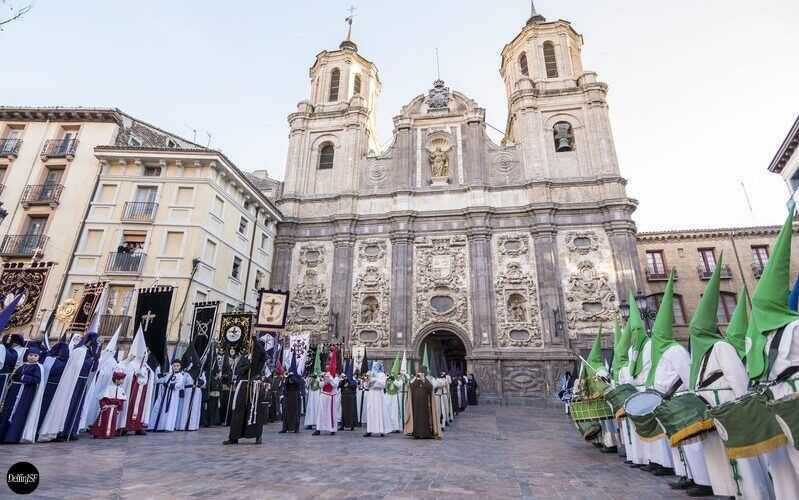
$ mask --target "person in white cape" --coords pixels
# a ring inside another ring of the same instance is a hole
[[[155,383],[155,375],[147,362],[148,351],[141,325],[124,360],[120,363],[120,367],[126,374],[124,390],[128,397],[125,401],[119,417],[120,421],[119,425],[123,434],[132,433],[139,435],[145,435],[149,424]]]
[[[112,382],[112,374],[117,369],[118,365],[116,358],[118,342],[122,325],[119,325],[106,346],[101,353],[97,370],[95,372],[89,387],[81,418],[80,430],[86,429],[95,423],[100,412],[100,400],[103,398],[107,388]]]
[[[384,415],[384,391],[386,384],[387,378],[384,372],[382,361],[373,361],[372,370],[369,373],[367,385],[368,391],[366,394],[367,430],[363,437],[371,437],[374,433],[382,437],[386,434]]]

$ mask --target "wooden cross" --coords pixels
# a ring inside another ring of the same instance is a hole
[[[269,306],[268,316],[271,317],[273,316],[275,306],[279,305],[280,303],[273,297],[271,297],[270,301],[266,302],[265,304]]]

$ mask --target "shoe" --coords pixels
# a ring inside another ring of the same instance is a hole
[[[257,445],[262,444],[262,439],[263,438],[259,437],[257,439],[256,437],[255,444]]]
[[[147,435],[146,431],[142,430],[139,430],[135,432],[135,435],[140,436],[142,436]]]
[[[631,463],[629,466],[634,469],[640,469],[646,466],[643,465],[643,464]]]
[[[669,488],[676,490],[683,490],[691,488],[695,486],[695,483],[691,480],[685,477],[681,477],[677,482],[669,483]]]
[[[652,473],[657,470],[660,466],[652,462],[650,462],[642,467],[641,468],[642,472],[643,471]]]
[[[610,454],[613,453],[617,453],[617,451],[618,451],[616,446],[611,446],[613,447],[603,447],[601,448],[601,452]]]
[[[308,430],[312,429],[313,426],[309,425],[307,425],[306,424],[305,429]]]
[[[329,434],[331,435],[336,435],[336,432],[334,431]]]
[[[282,430],[277,433],[287,433],[287,430],[286,429],[282,429]]]
[[[382,433],[378,435],[380,436],[378,437],[384,437],[386,436]]]
[[[624,464],[629,466],[633,465],[633,462],[630,460],[626,460],[625,459]]]
[[[237,439],[235,440],[227,440],[223,442],[223,445],[238,444],[238,440]]]
[[[368,432],[364,434],[363,437],[371,437],[372,435],[372,433]]]
[[[317,430],[313,432],[312,435],[315,436],[320,435],[320,431]]]
[[[713,492],[712,487],[703,485],[697,485],[684,491],[688,496],[695,497],[705,497],[712,496]]]
[[[653,475],[659,477],[674,476],[675,472],[673,468],[660,467],[660,468],[653,473]]]

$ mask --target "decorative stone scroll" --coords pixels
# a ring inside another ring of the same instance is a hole
[[[535,266],[528,235],[521,233],[510,233],[495,236],[495,265],[496,273],[495,286],[497,329],[497,342],[500,347],[522,347],[543,348],[543,343],[540,327],[540,316],[539,299],[537,291]]]
[[[415,297],[414,304],[414,335],[427,325],[431,323],[445,322],[454,324],[471,333],[471,320],[468,303],[469,291],[469,271],[466,236],[461,235],[454,236],[430,237],[419,238],[415,241],[414,282]]]
[[[570,336],[576,337],[577,332],[583,328],[585,323],[595,324],[600,323],[608,323],[617,318],[618,310],[616,295],[612,288],[607,274],[597,271],[593,263],[587,260],[578,263],[576,271],[570,274],[565,291],[566,301],[566,315]]]
[[[298,245],[295,249],[296,259],[291,259],[294,263],[291,279],[291,292],[289,302],[287,332],[292,333],[309,333],[316,341],[328,339],[330,324],[330,282],[332,278],[332,268],[327,264],[328,257],[332,255],[332,243],[326,242],[315,244],[311,243]]]
[[[584,256],[599,250],[600,241],[598,235],[593,231],[571,231],[566,234],[565,242],[566,246],[570,253],[575,253]]]
[[[379,347],[385,347],[389,346],[390,276],[391,267],[390,262],[389,241],[381,239],[366,239],[358,242],[353,265],[354,273],[354,280],[352,294],[351,325],[351,339],[355,344]]]

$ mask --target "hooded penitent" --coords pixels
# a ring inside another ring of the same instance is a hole
[[[746,353],[746,334],[748,326],[749,318],[748,310],[749,296],[746,288],[742,288],[738,295],[737,304],[725,333],[725,340],[735,348],[739,357],[743,360]]]
[[[332,375],[336,374],[338,370],[338,359],[337,350],[335,346],[331,346],[328,358],[327,368],[326,371]]]
[[[788,304],[789,282],[789,272],[791,252],[791,242],[793,229],[794,207],[792,207],[773,247],[772,254],[767,263],[752,297],[752,309],[747,332],[746,347],[746,362],[749,378],[755,380],[760,378],[768,372],[768,361],[764,352],[767,334],[788,324],[799,319],[799,313],[789,309]]]
[[[364,349],[363,356],[361,360],[361,363],[359,371],[359,375],[361,376],[365,376],[368,372],[368,359],[366,349]]]
[[[391,376],[395,378],[400,374],[400,360],[399,353],[396,353],[392,366],[390,373]]]
[[[403,353],[400,368],[400,372],[403,376],[407,376],[408,374],[408,365],[407,360],[406,353],[404,350]]]
[[[717,316],[719,301],[720,275],[723,259],[723,255],[721,255],[709,280],[692,319],[689,324],[689,331],[691,362],[689,387],[695,390],[702,361],[707,353],[716,342],[723,340],[717,326]]]
[[[647,334],[635,298],[631,292],[628,297],[629,311],[629,317],[627,326],[630,332],[630,346],[632,347],[634,359],[629,361],[633,363],[631,373],[632,377],[637,377],[643,368],[643,347],[647,340]]]
[[[651,368],[648,374],[646,384],[650,387],[654,382],[657,367],[664,352],[671,347],[678,344],[673,339],[673,284],[674,276],[672,272],[667,283],[655,320],[652,330],[652,337],[651,341],[652,345],[651,351],[652,355]]]
[[[626,323],[621,329],[617,321],[614,326],[614,350],[612,362],[612,374],[613,380],[618,382],[619,374],[621,369],[627,366],[629,360],[630,330]]]
[[[585,374],[591,378],[604,369],[604,363],[602,353],[602,328],[601,325],[593,344],[587,360],[588,369]]]
[[[345,375],[347,380],[352,387],[357,386],[357,382],[355,380],[353,376],[353,359],[347,359],[345,366]]]
[[[430,365],[427,348],[427,345],[425,344],[422,360],[422,366],[426,371],[426,373],[430,374]]]
[[[322,347],[321,345],[317,347],[314,362],[312,374],[313,377],[318,377],[322,374],[321,365],[321,353]]]
[[[9,304],[0,311],[0,333],[4,330],[12,318],[22,297],[22,294],[17,294],[14,298]]]

